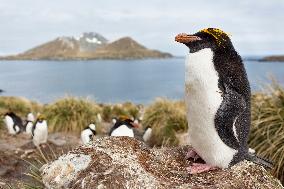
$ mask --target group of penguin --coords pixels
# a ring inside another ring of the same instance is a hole
[[[120,136],[135,137],[135,128],[136,130],[139,126],[138,121],[136,120],[134,120],[126,116],[121,116],[117,118],[113,118],[112,121],[113,125],[109,132],[108,136],[114,136],[118,137]],[[96,127],[94,123],[91,123],[89,126],[84,129],[81,133],[81,140],[83,144],[88,144],[92,142],[96,134]],[[152,132],[152,128],[150,127],[146,127],[143,134],[142,138],[144,142],[150,141],[148,140],[150,139]]]
[[[43,144],[47,143],[48,135],[48,129],[47,122],[44,117],[39,113],[36,120],[32,113],[28,114],[26,119],[24,122],[19,116],[12,112],[9,112],[4,115],[4,122],[8,131],[9,135],[16,135],[20,133],[20,132],[24,132],[32,137],[32,140],[35,146],[39,146]],[[122,116],[112,119],[113,125],[109,132],[109,136],[120,136],[135,137],[134,133],[134,129],[139,127],[137,120],[133,120],[126,116]],[[95,123],[92,123],[82,130],[81,135],[81,141],[83,144],[87,144],[91,143],[96,135],[96,127]],[[143,136],[143,141],[146,142],[150,139],[152,131],[151,127],[147,127],[144,131]]]
[[[9,112],[4,115],[4,122],[8,131],[9,135],[16,135],[20,133],[20,132],[24,132],[32,137],[32,140],[35,146],[38,146],[47,142],[48,132],[47,122],[41,114],[37,114],[37,120],[32,113],[29,113],[25,121],[22,121],[22,120],[19,116],[12,112]]]

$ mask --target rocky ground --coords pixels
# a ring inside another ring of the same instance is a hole
[[[36,148],[31,141],[31,138],[27,135],[23,133],[15,136],[8,135],[7,131],[0,130],[0,188],[10,186],[13,188],[22,188],[24,184],[33,185],[36,180],[31,177],[26,175],[32,172],[30,170],[34,167],[32,165],[39,166],[55,159],[62,154],[67,152],[76,147],[80,145],[80,141],[78,136],[71,134],[62,133],[58,133],[50,134],[49,137],[48,144],[42,147],[41,150],[36,149]]]
[[[119,188],[127,189],[154,188],[164,189],[169,188],[173,188],[186,189],[190,188],[199,189],[212,189],[210,188],[226,189],[230,188],[235,189],[245,188],[246,189],[281,189],[282,187],[279,181],[271,176],[265,169],[250,162],[245,161],[225,170],[220,169],[196,175],[189,175],[186,168],[194,162],[184,158],[189,147],[161,148],[148,148],[144,143],[132,138],[126,137],[104,137],[94,141],[92,145],[79,147],[65,155],[61,156],[58,160],[42,166],[42,179],[46,188],[102,188],[106,189]]]
[[[94,144],[89,146],[80,146],[80,140],[78,135],[63,133],[55,133],[49,134],[48,144],[43,147],[39,150],[34,147],[29,136],[22,134],[15,136],[10,136],[4,131],[0,129],[0,188],[30,188],[26,186],[38,186],[43,187],[43,182],[47,188],[153,188],[198,188],[202,189],[217,188],[252,188],[277,189],[282,187],[279,181],[271,176],[265,169],[250,162],[243,162],[225,170],[217,170],[198,175],[189,175],[186,169],[193,162],[184,158],[189,146],[166,148],[150,148],[144,143],[135,139],[124,137],[100,137],[94,141]]]

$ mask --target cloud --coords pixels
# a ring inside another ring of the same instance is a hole
[[[62,0],[58,1],[52,0],[16,0],[12,1],[8,0],[1,0],[0,9],[0,23],[2,23],[0,39],[0,51],[17,53],[61,35],[78,35],[83,32],[88,31],[96,31],[101,33],[111,40],[124,36],[131,36],[148,47],[171,52],[179,55],[185,53],[185,48],[173,42],[174,35],[180,32],[195,32],[200,29],[207,27],[219,27],[232,34],[232,39],[238,50],[243,54],[272,54],[283,53],[284,49],[283,44],[284,40],[282,32],[284,28],[283,22],[284,18],[282,11],[284,8],[284,1],[253,0],[249,1],[243,0],[236,1],[230,0],[222,0],[216,1],[204,0],[198,1],[180,0],[177,2],[169,0],[154,0],[136,1],[126,0],[122,1],[112,0],[105,1],[101,0],[86,0],[82,1],[78,0]]]

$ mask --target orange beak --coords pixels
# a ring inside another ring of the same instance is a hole
[[[133,123],[131,123],[134,128],[139,128],[140,127],[139,124]]]
[[[201,38],[197,36],[191,35],[184,33],[180,33],[182,34],[178,34],[175,38],[175,41],[181,43],[189,43],[195,41],[201,40]]]

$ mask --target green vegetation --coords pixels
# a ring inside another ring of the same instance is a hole
[[[71,97],[67,97],[59,100],[52,104],[48,105],[43,109],[43,113],[48,121],[49,131],[54,132],[62,131],[65,132],[73,132],[80,133],[82,130],[84,128],[92,122],[97,122],[97,114],[101,112],[101,108],[94,102],[89,100]]]
[[[274,169],[272,170],[272,174],[280,179],[284,184],[284,90],[275,83],[273,87],[269,93],[257,93],[252,96],[252,121],[251,132],[250,136],[249,145],[256,150],[257,154],[270,160],[274,162]]]
[[[152,136],[149,142],[151,146],[169,146],[178,145],[180,140],[176,137],[176,133],[183,132],[187,131],[187,123],[185,111],[185,106],[183,102],[179,101],[172,101],[165,99],[158,99],[152,104],[146,108],[143,121],[142,123],[144,127],[148,126],[152,128]]]

